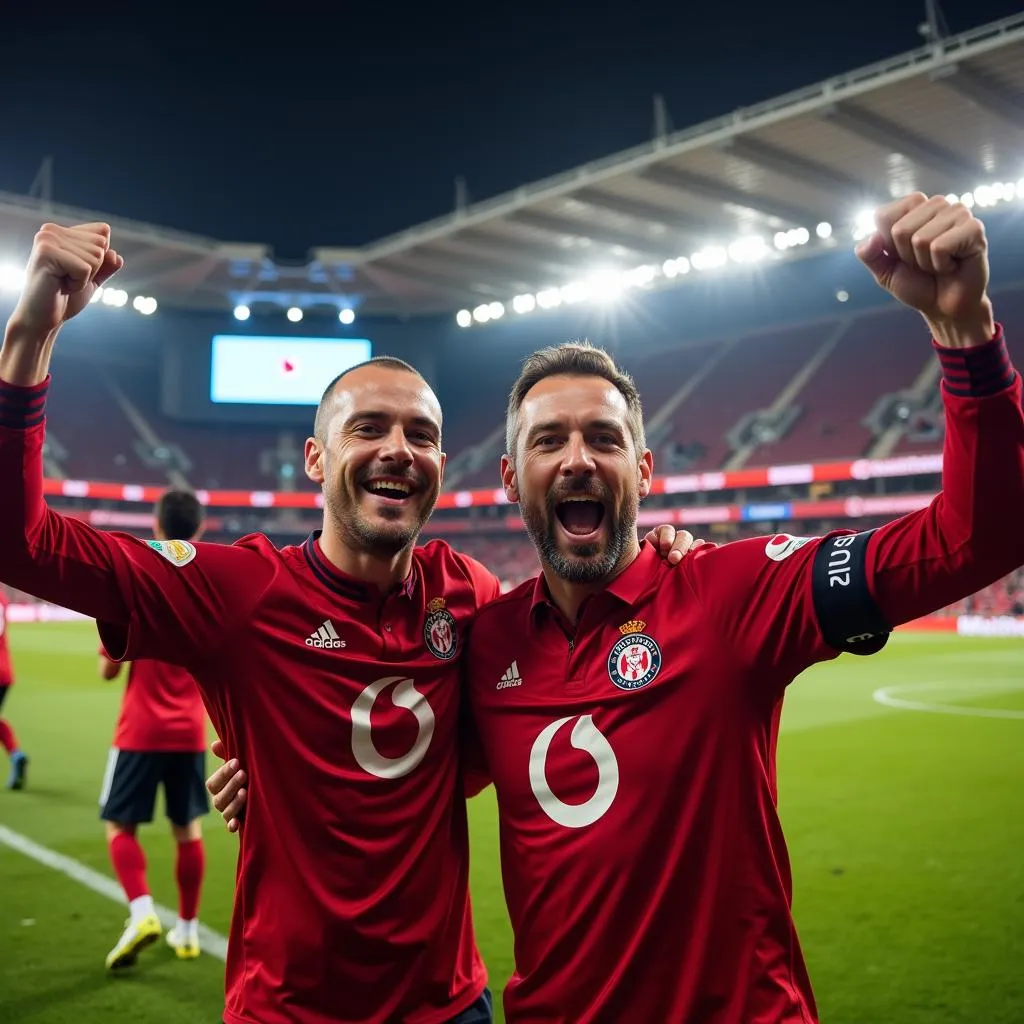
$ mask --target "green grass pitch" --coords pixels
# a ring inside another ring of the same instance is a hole
[[[836,1024],[888,1021],[909,1024],[1021,1024],[1024,1012],[1024,642],[911,634],[897,636],[880,656],[864,660],[847,657],[810,671],[790,689],[780,747],[781,812],[791,848],[796,886],[795,910],[824,1022]],[[180,964],[164,944],[148,952],[134,971],[108,978],[102,964],[126,917],[124,907],[0,844],[0,1022],[47,1024],[141,1020],[151,1024],[189,1024],[220,1019],[223,965],[211,956]],[[32,759],[28,790],[18,794],[0,790],[0,824],[109,876],[97,799],[122,684],[102,684],[95,675],[96,639],[90,623],[12,625],[11,638],[18,680],[4,708]],[[497,991],[511,971],[511,938],[499,885],[494,798],[487,793],[472,803],[474,905],[478,936]],[[226,933],[232,897],[234,842],[212,817],[207,823],[208,869],[201,917],[210,928]],[[174,907],[172,843],[160,820],[141,832],[155,898]],[[895,695],[933,710],[883,707],[871,695],[886,687],[899,687]]]

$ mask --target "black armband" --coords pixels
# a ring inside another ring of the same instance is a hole
[[[887,642],[891,629],[871,595],[867,577],[867,550],[870,539],[875,530],[827,537],[818,546],[812,568],[812,591],[815,610],[823,637],[829,646],[840,651],[860,655],[876,654]]]

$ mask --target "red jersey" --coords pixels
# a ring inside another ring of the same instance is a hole
[[[164,662],[142,659],[131,663],[114,737],[114,746],[118,750],[152,752],[157,751],[204,752],[206,747],[206,714],[202,697],[192,676],[181,667]],[[102,647],[100,654],[108,656]]]
[[[946,424],[944,491],[929,508],[867,533],[835,533],[823,538],[768,537],[700,549],[672,569],[648,546],[625,572],[583,605],[575,630],[549,602],[542,579],[521,586],[481,611],[469,640],[466,665],[473,716],[498,794],[503,879],[515,940],[515,973],[504,993],[509,1024],[618,1024],[648,1020],[678,1024],[812,1024],[819,1019],[792,918],[790,865],[776,806],[776,743],[785,688],[804,668],[847,651],[874,653],[890,629],[978,590],[1024,562],[1024,429],[1020,385],[1000,341],[965,353],[943,353]]]
[[[10,604],[5,593],[0,589],[0,686],[7,687],[13,685],[14,680],[11,662],[7,632],[7,609]]]
[[[126,535],[100,532],[46,508],[42,493],[43,397],[49,382],[34,388],[0,387],[0,474],[6,492],[0,507],[0,573],[16,585],[97,619],[104,645],[114,657],[155,659],[179,665],[195,677],[217,732],[247,769],[252,784],[240,846],[236,893],[227,955],[225,1020],[231,1024],[442,1024],[472,1004],[484,990],[486,974],[475,946],[469,905],[467,822],[458,774],[459,663],[467,625],[479,606],[499,593],[497,578],[439,541],[415,551],[412,572],[401,589],[384,598],[325,562],[316,539],[278,551],[266,537],[250,536],[233,545],[143,542]]]

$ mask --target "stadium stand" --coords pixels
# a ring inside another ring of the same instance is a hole
[[[935,362],[924,344],[916,314],[890,308],[850,314],[640,353],[632,348],[616,354],[635,377],[645,401],[647,433],[661,475],[941,451],[943,425]],[[161,412],[158,364],[110,366],[76,358],[73,372],[54,375],[46,474],[55,479],[186,485],[199,489],[314,491],[303,471],[304,428],[183,423]],[[449,456],[446,491],[499,488],[498,462],[504,448],[503,416],[508,381],[483,375],[446,402],[445,438]],[[1024,366],[1024,290],[1017,288],[999,294],[999,315],[1007,325],[1011,356]]]

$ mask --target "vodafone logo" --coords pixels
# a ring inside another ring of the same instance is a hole
[[[786,534],[779,534],[772,537],[765,546],[765,553],[769,559],[779,562],[787,558],[815,538],[809,537],[797,537]]]
[[[429,747],[435,727],[435,716],[425,696],[417,690],[411,677],[392,676],[379,679],[368,685],[357,697],[351,709],[352,736],[351,740],[352,752],[358,764],[368,773],[382,779],[397,779],[409,774],[421,763]],[[398,757],[392,758],[381,754],[374,745],[371,728],[371,714],[377,699],[383,691],[393,686],[392,701],[395,706],[407,709],[415,716],[418,727],[417,737],[409,751]]]
[[[598,783],[594,794],[582,804],[567,804],[555,795],[547,780],[547,759],[552,740],[561,727],[572,720],[572,716],[561,718],[552,723],[541,732],[532,746],[529,763],[529,775],[531,788],[545,814],[557,824],[570,828],[581,828],[591,825],[605,815],[615,799],[619,782],[619,768],[614,752],[608,741],[593,723],[592,716],[584,715],[578,718],[570,736],[572,746],[593,758],[598,768]]]

